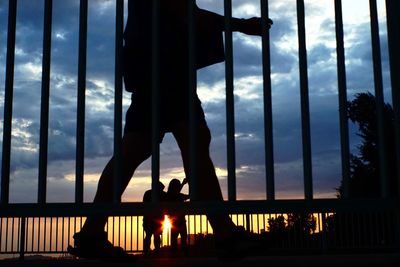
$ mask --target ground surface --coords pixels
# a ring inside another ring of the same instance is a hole
[[[135,266],[139,267],[156,266],[168,267],[177,266],[197,266],[201,267],[224,266],[256,267],[277,266],[354,266],[400,267],[400,253],[392,253],[390,254],[363,254],[341,255],[317,255],[295,256],[264,256],[250,257],[237,261],[231,262],[221,261],[214,257],[200,258],[191,257],[187,258],[183,257],[173,258],[161,257],[163,258],[141,258],[137,261],[133,263],[126,263],[104,262],[93,260],[87,260],[64,258],[59,259],[38,257],[26,257],[26,260],[12,259],[0,260],[0,266],[15,267],[45,267],[49,266],[60,267],[68,266],[75,267],[104,267]]]

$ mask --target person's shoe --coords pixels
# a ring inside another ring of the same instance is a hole
[[[135,261],[137,257],[124,251],[121,247],[115,246],[107,239],[107,233],[105,232],[97,234],[88,234],[80,232],[74,235],[74,247],[68,246],[67,251],[72,255],[80,258],[93,259],[97,259],[106,261],[119,262],[128,262]]]
[[[258,254],[266,251],[266,246],[264,242],[259,235],[246,232],[243,227],[236,227],[232,232],[231,236],[224,238],[215,240],[216,250],[218,259],[222,261],[235,261],[240,260],[248,256]]]

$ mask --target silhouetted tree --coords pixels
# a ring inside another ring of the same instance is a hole
[[[316,220],[312,213],[293,213],[292,214],[288,214],[287,225],[288,230],[303,234],[310,234],[315,232],[316,228]]]
[[[280,215],[275,218],[269,218],[268,221],[268,231],[271,233],[275,234],[279,234],[284,233],[286,229],[286,225],[284,216],[282,215]]]
[[[376,101],[374,96],[370,93],[360,93],[356,95],[355,99],[347,103],[347,113],[350,120],[358,126],[358,131],[357,135],[361,137],[362,143],[358,147],[358,155],[352,154],[350,164],[351,170],[350,176],[349,193],[351,197],[378,197],[380,194],[380,177],[379,154],[379,150],[378,139],[377,114],[376,109]],[[394,113],[392,107],[388,104],[384,104],[384,111],[385,143],[387,154],[387,160],[388,172],[391,194],[396,194],[396,183],[395,179],[396,175],[395,161],[394,130]],[[338,189],[339,197],[343,194],[341,185]]]
[[[357,135],[361,138],[361,143],[358,147],[358,154],[351,154],[350,167],[349,196],[354,198],[361,197],[379,197],[381,194],[381,184],[379,154],[379,150],[380,146],[385,145],[389,181],[389,188],[391,196],[397,194],[396,169],[395,160],[394,113],[392,108],[389,104],[385,104],[383,108],[383,122],[385,133],[384,140],[384,144],[379,144],[378,127],[378,120],[375,96],[370,93],[360,93],[355,96],[354,100],[347,102],[347,114],[349,119],[358,126],[358,131]],[[331,215],[326,218],[324,226],[324,230],[330,243],[334,247],[345,247],[350,245],[357,246],[373,245],[380,246],[391,245],[394,241],[392,231],[395,227],[389,217],[377,215],[366,212],[355,212],[342,212]],[[339,198],[343,196],[343,184],[337,189]],[[380,219],[371,220],[375,216]],[[376,235],[377,230],[382,234]],[[383,227],[387,230],[382,231]]]

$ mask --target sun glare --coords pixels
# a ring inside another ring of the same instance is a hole
[[[167,214],[166,216],[165,214],[164,218],[163,227],[164,231],[163,229],[164,232],[169,232],[169,229],[170,231],[172,225],[170,220]]]

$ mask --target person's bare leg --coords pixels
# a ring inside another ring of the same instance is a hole
[[[121,191],[120,196],[126,188],[136,168],[151,155],[151,141],[149,134],[136,132],[134,133],[128,133],[124,135],[122,142],[122,168]],[[94,203],[108,203],[113,201],[114,169],[114,159],[112,158],[107,164],[102,173],[99,181],[97,191],[94,199]],[[95,217],[88,217],[83,226],[82,232],[89,233],[96,233],[103,232],[108,217],[103,216],[99,217]]]
[[[153,237],[154,241],[153,239],[155,250],[156,253],[159,253],[161,246],[161,233],[159,231],[155,231]]]
[[[223,201],[223,197],[214,166],[209,154],[209,147],[211,140],[210,130],[204,121],[199,123],[197,131],[197,172],[196,174],[198,178],[198,199],[212,201],[212,200]],[[189,145],[189,133],[188,124],[184,123],[180,123],[175,129],[177,129],[173,133],[176,139],[181,152],[186,176],[189,177],[189,160],[190,156]],[[223,237],[231,234],[232,228],[235,226],[227,213],[222,215],[207,215],[208,219],[213,229],[215,235]]]
[[[143,250],[145,255],[149,255],[148,254],[150,250],[151,240],[152,232],[149,230],[145,231],[145,237],[143,243]]]

